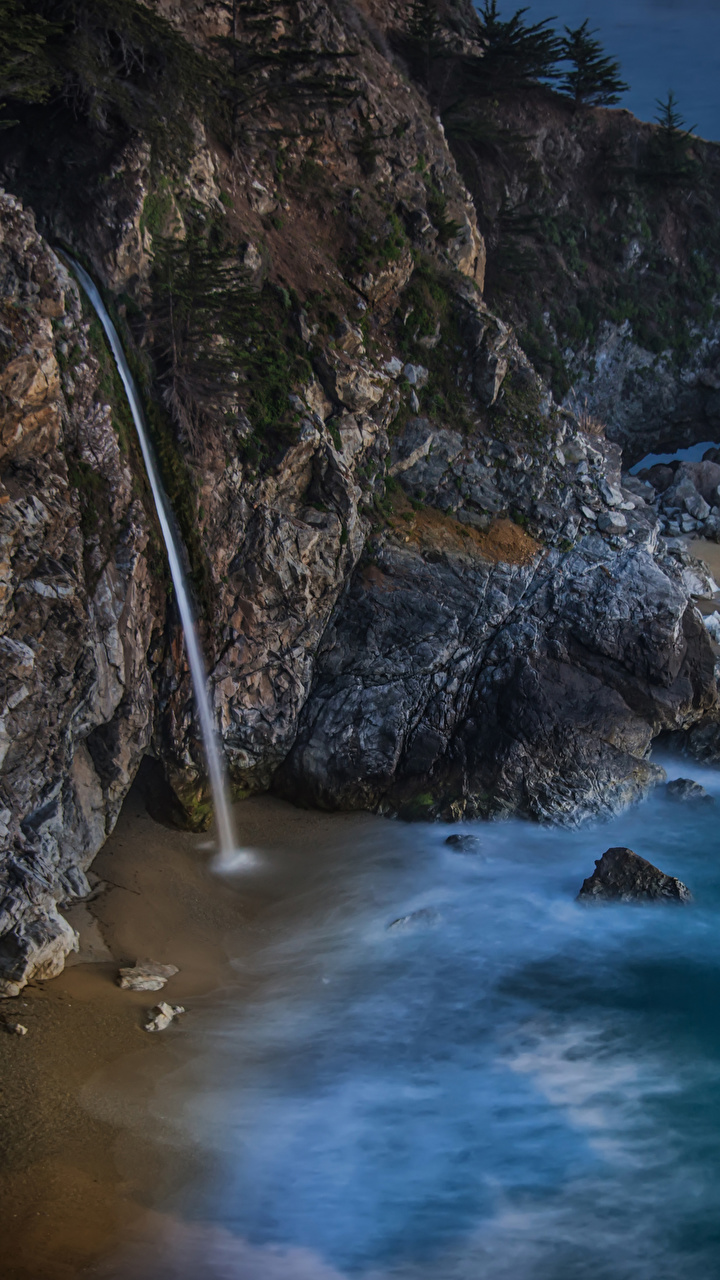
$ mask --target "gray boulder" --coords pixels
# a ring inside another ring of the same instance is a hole
[[[598,516],[597,523],[599,529],[603,532],[622,534],[627,530],[627,522],[626,518],[622,512],[611,511],[602,513]]]
[[[692,895],[684,883],[674,877],[666,875],[651,863],[625,847],[615,847],[607,850],[595,864],[596,869],[592,876],[585,880],[578,895],[578,902],[624,902],[669,901],[685,904],[692,901]]]
[[[714,800],[700,784],[692,780],[684,778],[679,778],[668,783],[666,787],[666,797],[674,802],[685,803],[698,803],[713,804]]]
[[[672,468],[665,464],[656,464],[651,467],[643,470],[639,473],[639,478],[644,481],[652,485],[656,492],[663,493],[670,488],[674,480],[674,472]]]
[[[150,961],[143,963],[139,963],[131,967],[124,967],[119,970],[117,985],[126,990],[155,992],[162,989],[170,978],[177,974],[179,970],[174,964],[166,965]]]

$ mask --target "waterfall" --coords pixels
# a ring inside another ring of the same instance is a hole
[[[198,637],[188,584],[184,570],[180,544],[145,423],[140,397],[119,338],[97,288],[85,270],[68,255],[68,259],[96,312],[107,336],[126,394],[136,429],[166,547],[186,644],[191,675],[202,735],[215,812],[220,858],[230,861],[237,848],[230,806],[226,772],[216,731],[208,692],[205,665]]]

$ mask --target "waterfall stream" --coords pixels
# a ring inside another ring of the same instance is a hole
[[[237,846],[229,800],[226,772],[216,731],[207,685],[207,675],[196,627],[187,579],[184,570],[180,544],[145,423],[140,397],[118,335],[96,286],[85,270],[73,258],[66,256],[98,316],[108,339],[126,394],[136,429],[166,547],[184,635],[214,804],[220,858],[230,858]]]

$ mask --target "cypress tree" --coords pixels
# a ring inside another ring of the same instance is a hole
[[[571,64],[571,69],[563,74],[559,87],[560,91],[572,99],[575,105],[609,106],[618,103],[620,94],[628,90],[629,86],[620,78],[620,62],[605,55],[601,43],[590,30],[587,18],[580,27],[573,29],[565,27],[565,37],[562,41],[561,59]]]
[[[493,91],[516,87],[529,82],[552,79],[555,75],[555,65],[562,52],[562,42],[550,27],[553,17],[529,25],[523,17],[528,11],[527,7],[519,9],[510,19],[504,20],[500,17],[497,0],[485,0],[483,8],[479,10],[480,37],[485,45],[485,52],[477,67],[479,82],[485,81]]]
[[[441,25],[439,21],[437,0],[413,0],[406,29],[407,52],[413,73],[423,80],[428,88],[430,87],[431,71],[435,53],[438,51],[438,37]]]
[[[432,42],[437,36],[440,25],[437,8],[437,0],[413,0],[408,26],[408,33],[413,39],[424,42]]]
[[[668,89],[666,99],[656,99],[657,113],[654,120],[658,126],[651,144],[649,178],[664,185],[673,185],[694,177],[697,167],[688,154],[692,134],[696,126],[688,127],[679,110],[677,100],[672,89]]]

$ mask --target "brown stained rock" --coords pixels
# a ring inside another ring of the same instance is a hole
[[[404,252],[397,261],[373,272],[369,272],[354,281],[359,291],[371,302],[376,303],[387,299],[390,295],[397,294],[408,282],[414,270],[414,260],[409,250]]]
[[[585,880],[578,895],[578,902],[620,902],[624,903],[658,901],[686,904],[692,901],[692,895],[683,882],[662,872],[651,863],[625,847],[614,847],[607,850],[596,863],[596,869],[592,876]]]

